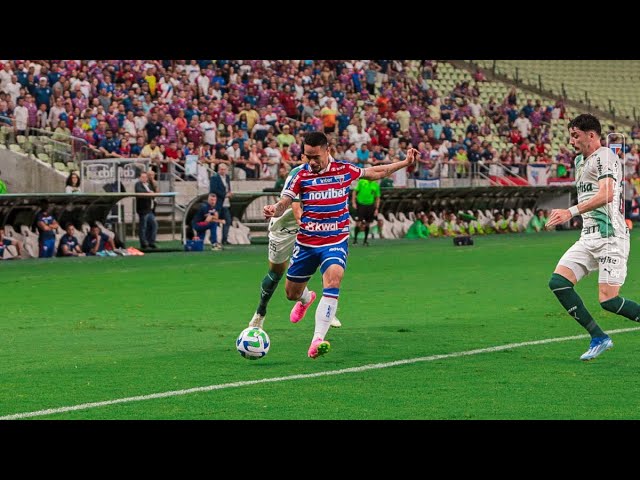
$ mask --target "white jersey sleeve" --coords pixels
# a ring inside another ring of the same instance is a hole
[[[599,149],[595,155],[596,166],[597,170],[597,179],[598,181],[604,178],[609,177],[613,178],[616,182],[620,183],[621,180],[620,163],[619,159],[611,149],[603,147]]]
[[[270,220],[268,232],[276,233],[280,232],[286,234],[297,234],[299,227],[295,218],[292,208],[288,208],[281,217],[274,217]],[[291,182],[291,180],[302,167],[301,165],[292,169],[286,179],[284,185],[283,192]]]

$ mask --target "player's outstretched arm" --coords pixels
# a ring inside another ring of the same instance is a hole
[[[386,165],[381,165],[365,168],[362,178],[370,180],[377,180],[386,177],[403,168],[407,167],[415,162],[420,154],[418,150],[413,148],[409,148],[406,159],[402,161]]]
[[[609,177],[605,177],[598,182],[599,191],[593,197],[568,209],[553,209],[545,228],[549,229],[555,226],[566,222],[574,216],[583,214],[610,203],[614,200],[614,192],[615,180]]]
[[[275,204],[267,205],[264,207],[263,211],[265,218],[278,217],[282,215],[285,211],[292,203],[292,198],[288,196],[283,195],[279,201]]]

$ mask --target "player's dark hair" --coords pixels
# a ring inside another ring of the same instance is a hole
[[[70,227],[68,226],[74,226],[75,229],[75,225],[73,223],[69,222],[65,225],[64,229],[66,230]]]
[[[304,134],[303,141],[303,149],[305,144],[311,147],[328,147],[328,140],[326,136],[323,132],[319,132],[308,132]]]
[[[599,136],[601,135],[601,126],[600,122],[597,117],[591,114],[581,114],[576,117],[570,121],[568,125],[568,129],[575,128],[584,132],[593,131]]]

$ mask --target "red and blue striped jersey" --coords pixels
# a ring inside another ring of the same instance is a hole
[[[295,199],[299,194],[303,207],[301,224],[297,237],[297,242],[302,245],[312,247],[321,247],[341,243],[349,238],[349,198],[350,184],[364,174],[364,169],[347,162],[336,161],[330,158],[330,162],[324,172],[316,174],[312,172],[307,163],[294,175],[285,184],[282,194]]]

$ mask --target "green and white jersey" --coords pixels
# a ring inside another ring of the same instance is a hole
[[[272,217],[269,224],[269,232],[274,233],[278,233],[284,235],[290,234],[294,235],[298,233],[299,227],[296,221],[292,208],[288,208],[280,217]],[[291,179],[302,167],[302,164],[292,169],[283,184],[288,185]]]
[[[628,237],[628,232],[624,217],[624,201],[622,184],[624,177],[623,167],[618,156],[608,147],[601,147],[584,160],[583,155],[578,155],[575,160],[576,182],[578,197],[578,203],[591,199],[599,190],[599,181],[605,178],[610,177],[614,179],[614,192],[613,201],[592,211],[582,214],[583,222],[582,238],[589,239],[612,237]]]

